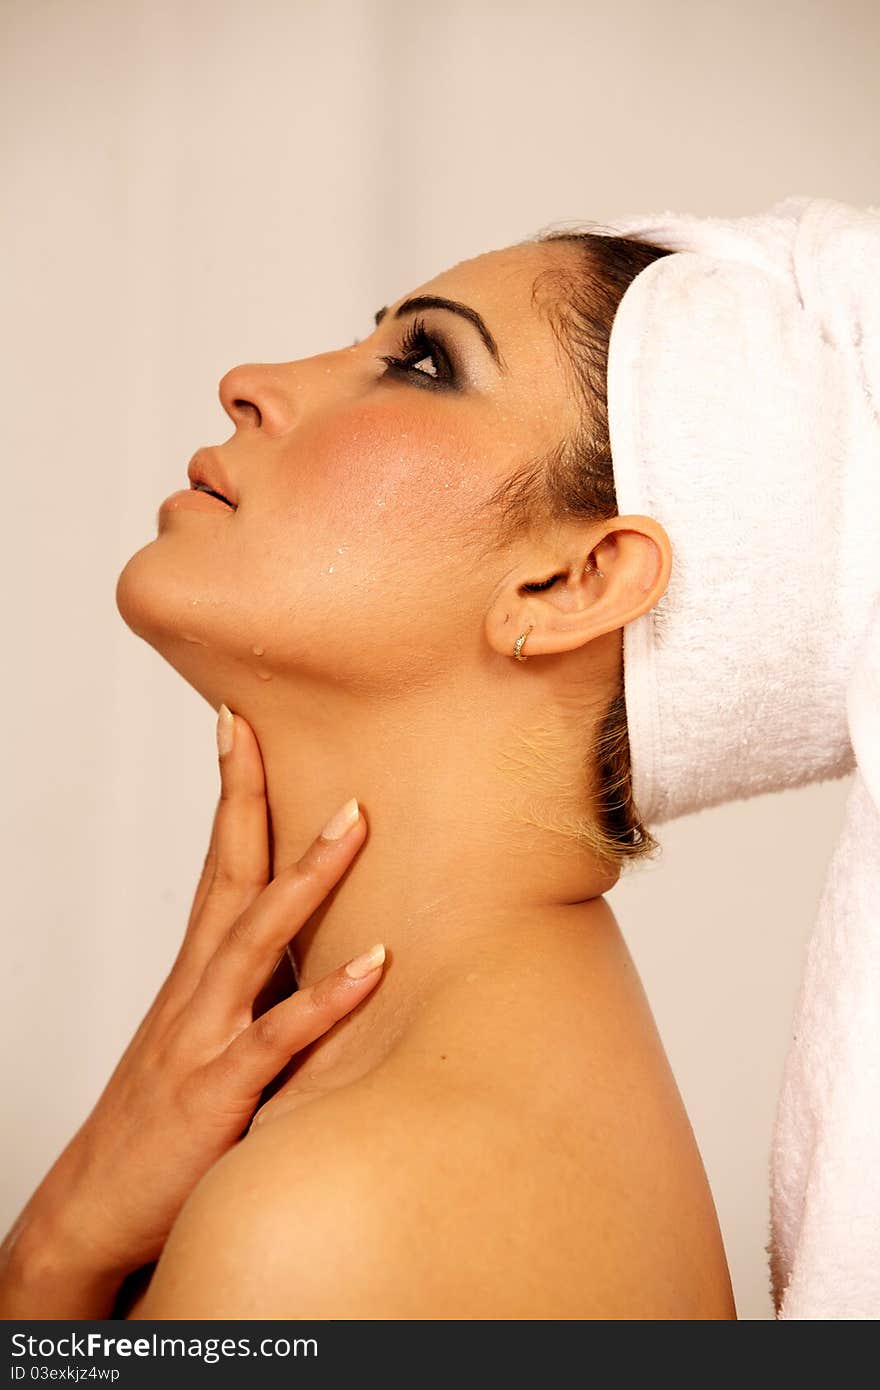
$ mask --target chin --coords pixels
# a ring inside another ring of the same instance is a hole
[[[131,631],[150,645],[179,675],[217,710],[223,700],[238,708],[251,691],[254,680],[235,640],[231,605],[218,596],[224,592],[216,576],[202,574],[204,566],[199,556],[189,571],[185,559],[172,562],[166,549],[152,541],[133,554],[118,576],[115,593],[116,608]]]
[[[174,573],[151,542],[135,553],[124,566],[117,580],[115,595],[117,609],[130,630],[149,644],[190,683],[212,700],[210,689],[217,683],[218,669],[216,645],[200,628],[198,603],[183,575]]]
[[[124,566],[117,580],[115,595],[117,609],[128,627],[137,635],[150,642],[163,631],[167,629],[167,618],[163,623],[162,614],[168,607],[168,593],[163,604],[162,588],[168,589],[167,578],[163,586],[161,569],[153,557],[154,542],[150,542],[135,553]]]
[[[115,602],[125,624],[152,646],[162,646],[169,641],[180,641],[185,631],[204,642],[203,633],[196,630],[197,603],[184,576],[170,567],[153,540],[133,555],[118,578],[115,593]]]

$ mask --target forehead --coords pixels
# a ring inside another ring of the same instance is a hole
[[[508,336],[520,331],[531,332],[533,328],[547,325],[546,307],[563,291],[567,271],[572,265],[570,254],[562,247],[529,242],[486,252],[454,264],[413,290],[408,294],[435,293],[462,299],[482,313],[494,334],[494,324],[488,320],[492,314],[501,333],[502,325]]]

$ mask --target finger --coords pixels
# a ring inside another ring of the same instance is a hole
[[[259,1094],[294,1055],[326,1032],[365,998],[381,978],[385,956],[385,946],[379,943],[311,986],[303,988],[262,1015],[240,1033],[218,1058],[206,1068],[205,1081],[227,1090],[231,1084]]]
[[[217,716],[216,731],[216,739],[221,778],[221,793],[214,811],[209,845],[205,856],[201,875],[190,913],[190,923],[199,915],[205,898],[213,880],[217,861],[217,842],[218,830],[221,820],[220,812],[223,806],[222,783],[224,765],[234,753],[237,745],[239,755],[241,751],[241,741],[235,739],[235,732],[244,722],[239,715],[237,722],[233,714],[231,724],[224,723],[230,716],[224,716],[222,704]],[[232,749],[222,745],[231,738]]]
[[[229,885],[235,889],[262,888],[269,880],[269,841],[265,773],[259,746],[251,726],[240,716],[231,714],[232,745],[228,753],[219,757],[221,784],[219,803],[217,809],[215,885]]]
[[[259,746],[250,725],[241,716],[232,715],[234,742],[228,752],[219,756],[221,788],[213,825],[211,843],[187,931],[195,946],[189,953],[190,964],[201,969],[213,953],[232,921],[255,900],[269,880],[270,856],[265,774]]]
[[[213,877],[216,863],[216,837],[220,802],[219,801],[213,815],[211,834],[208,849],[205,856],[200,877],[194,897],[187,925],[187,933],[199,915]]]
[[[356,817],[340,837],[327,840],[322,831],[299,860],[274,878],[263,890],[258,899],[232,923],[204,971],[199,988],[206,1006],[201,1014],[210,1027],[221,1028],[232,1017],[240,1017],[242,1007],[251,1005],[287,945],[337,884],[366,838],[366,824],[355,799],[351,799]]]

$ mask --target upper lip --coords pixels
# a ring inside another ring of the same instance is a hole
[[[193,456],[188,467],[187,474],[192,486],[200,483],[218,494],[234,508],[238,507],[238,495],[226,472],[224,467],[215,450],[201,447]]]

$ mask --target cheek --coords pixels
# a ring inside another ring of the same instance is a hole
[[[232,654],[262,674],[290,669],[357,680],[366,688],[402,682],[444,660],[450,642],[459,640],[463,613],[472,601],[479,609],[485,583],[467,562],[465,531],[493,480],[491,448],[499,452],[497,433],[456,407],[400,401],[364,404],[300,425],[288,451],[264,472],[254,471],[239,514],[226,529],[195,516],[131,559],[118,585],[117,604],[131,627],[159,647],[169,635]]]
[[[391,561],[399,547],[406,551],[423,542],[426,532],[436,537],[449,536],[463,516],[472,512],[480,493],[486,489],[488,471],[473,427],[451,428],[451,410],[424,410],[417,417],[411,403],[364,405],[303,428],[296,441],[296,458],[285,463],[285,505],[276,513],[279,523],[317,560],[332,540],[334,549],[343,542],[374,558],[385,548]]]
[[[463,611],[481,600],[483,586],[469,561],[467,530],[489,481],[472,420],[450,427],[451,410],[422,411],[417,419],[411,403],[395,409],[383,402],[383,408],[360,408],[303,426],[279,470],[285,480],[281,504],[273,485],[255,503],[252,532],[246,545],[256,567],[241,584],[250,602],[259,598],[253,624],[271,630],[272,645],[284,647],[299,668],[319,673],[328,664],[362,681],[405,682],[426,663],[441,662],[450,640],[458,640]],[[328,646],[328,632],[340,639]]]

